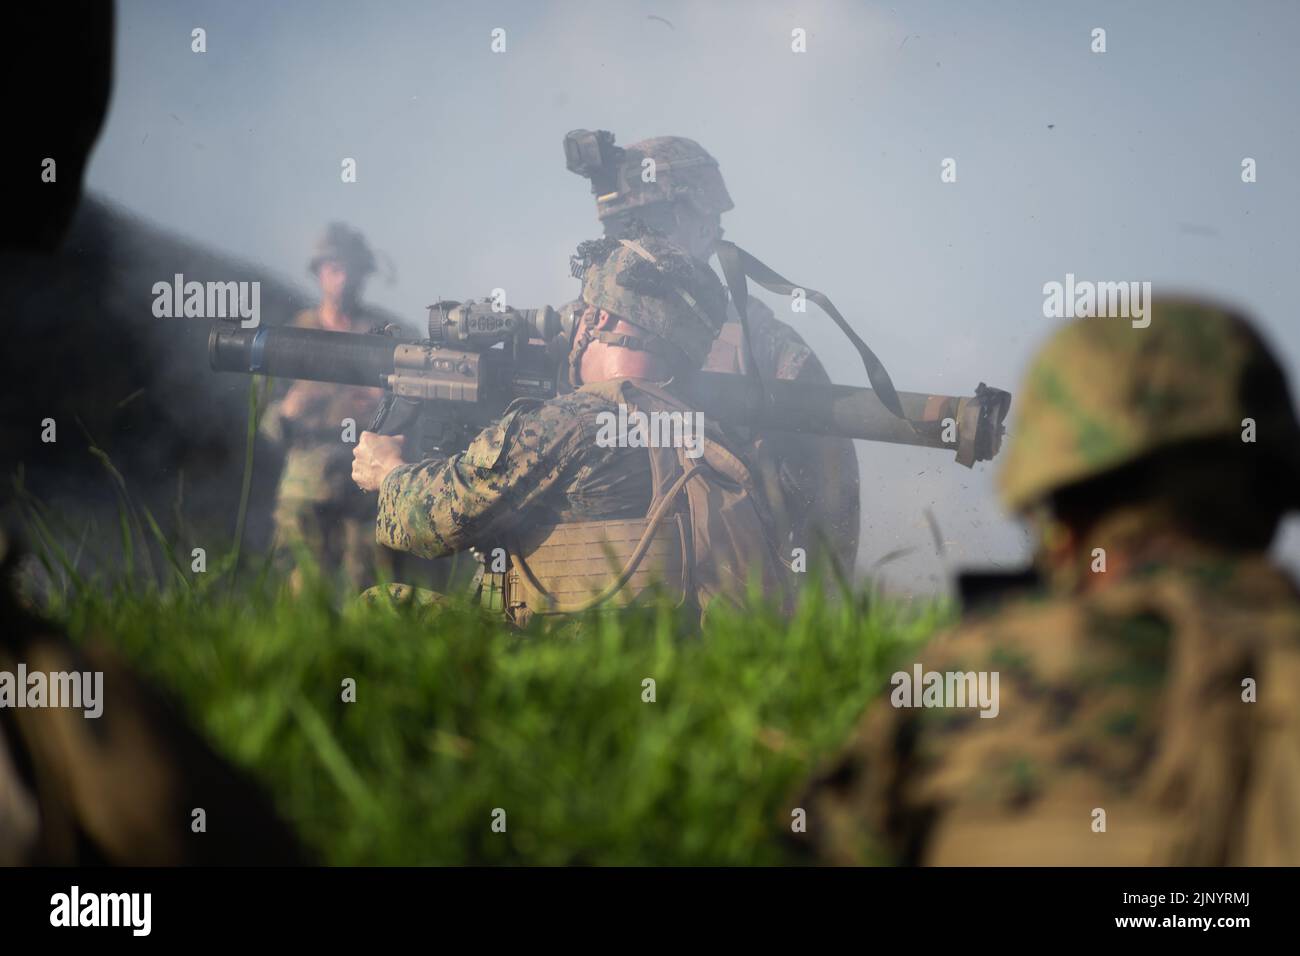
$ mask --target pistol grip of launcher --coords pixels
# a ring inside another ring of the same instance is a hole
[[[982,382],[977,385],[974,397],[960,399],[957,417],[958,433],[956,462],[970,468],[977,461],[991,460],[998,453],[1005,430],[1003,422],[1008,412],[1012,395],[1004,390],[988,386]]]
[[[418,421],[420,406],[418,402],[389,393],[387,393],[381,401],[370,426],[369,431],[382,435],[391,435],[408,434],[413,430]]]

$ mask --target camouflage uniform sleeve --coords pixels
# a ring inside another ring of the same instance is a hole
[[[386,477],[379,491],[376,539],[382,545],[430,559],[475,547],[489,545],[491,536],[505,531],[519,514],[557,489],[564,478],[572,451],[584,434],[578,422],[550,404],[518,403],[497,422],[481,432],[464,451],[442,461],[426,461],[400,466]]]
[[[764,374],[783,380],[798,380],[812,382],[829,383],[830,379],[820,361],[800,335],[793,327],[777,318],[774,312],[764,303],[754,300],[747,311],[757,358]]]
[[[961,708],[895,706],[894,695],[900,692],[891,677],[867,709],[848,743],[828,762],[798,797],[807,814],[807,832],[793,842],[794,851],[807,860],[830,865],[913,865],[936,862],[933,856],[935,833],[948,827],[948,815],[966,790],[979,791],[981,799],[1000,799],[1021,785],[1019,762],[992,756],[985,733],[1000,721],[981,718],[974,701]],[[993,636],[1002,629],[982,621],[938,635],[899,663],[897,672],[913,677],[916,663],[927,673],[966,672],[983,669],[1024,670],[1027,664],[1012,651],[1004,659]]]
[[[789,837],[791,851],[803,861],[825,865],[888,865],[904,862],[898,850],[895,829],[899,818],[895,802],[899,778],[897,757],[906,750],[908,735],[901,719],[905,713],[893,709],[884,693],[869,706],[848,744],[827,761],[797,797],[794,805],[803,809],[807,816],[806,832]]]
[[[1112,594],[1106,601],[1015,601],[930,643],[898,666],[900,672],[953,675],[985,673],[992,691],[988,720],[975,705],[893,702],[894,687],[873,703],[852,742],[802,794],[807,815],[806,851],[818,861],[833,863],[895,862],[910,865],[1144,865],[1155,861],[1172,817],[1171,805],[1149,799],[1144,778],[1159,748],[1160,691],[1170,664],[1170,625],[1159,615],[1136,613]],[[1098,807],[1111,814],[1110,837],[1092,830]]]

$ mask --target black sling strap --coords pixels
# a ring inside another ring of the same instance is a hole
[[[753,358],[747,319],[747,292],[746,277],[751,278],[764,288],[776,294],[789,295],[799,288],[830,317],[853,344],[862,358],[869,382],[882,404],[898,418],[906,418],[890,376],[876,355],[849,325],[826,295],[817,290],[791,283],[752,255],[729,241],[719,240],[714,246],[734,303],[741,321],[747,361],[752,375],[757,376],[758,370]]]
[[[738,247],[731,243],[719,240],[715,247],[732,300],[740,320],[746,373],[755,379],[759,389],[760,400],[766,405],[768,398],[759,367],[754,356],[747,315],[748,294],[745,274],[738,252]]]

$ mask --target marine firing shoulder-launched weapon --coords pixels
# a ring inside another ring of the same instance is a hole
[[[370,429],[384,434],[406,434],[416,448],[431,458],[461,449],[480,430],[498,419],[512,400],[523,397],[550,399],[566,388],[567,356],[576,316],[549,308],[495,310],[490,303],[439,302],[430,307],[428,340],[404,339],[385,334],[358,334],[281,326],[245,329],[235,322],[214,322],[208,343],[212,369],[339,384],[383,387],[388,392]],[[897,392],[905,416],[900,418],[883,405],[873,389],[785,380],[765,380],[761,387],[750,377],[702,370],[675,382],[674,389],[689,404],[722,424],[766,430],[784,430],[952,450],[963,466],[994,458],[1000,446],[1011,394],[980,383],[971,397]]]

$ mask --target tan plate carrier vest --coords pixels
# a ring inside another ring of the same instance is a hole
[[[576,521],[529,529],[508,544],[509,564],[502,581],[504,612],[521,626],[534,614],[575,614],[598,606],[624,607],[655,591],[666,596],[676,607],[693,600],[703,611],[717,596],[735,602],[743,598],[751,574],[765,595],[785,601],[789,583],[771,536],[771,525],[749,468],[707,429],[701,456],[691,459],[684,448],[649,448],[653,492],[645,518]],[[680,400],[656,385],[638,380],[621,379],[587,385],[583,389],[642,413],[691,412]]]

